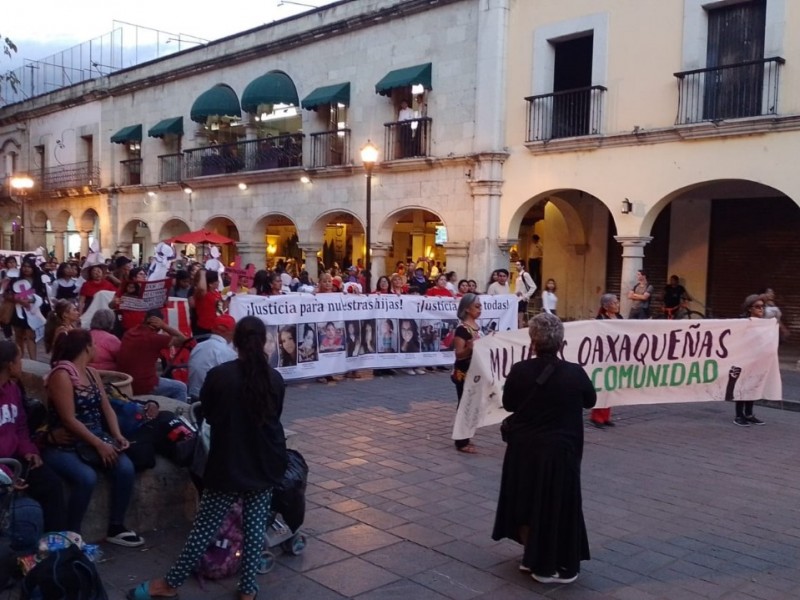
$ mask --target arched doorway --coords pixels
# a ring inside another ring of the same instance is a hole
[[[378,235],[378,240],[391,244],[386,253],[384,274],[390,274],[397,271],[400,264],[405,266],[409,261],[424,269],[426,276],[430,275],[434,265],[440,273],[451,269],[447,264],[447,253],[445,245],[448,241],[447,227],[441,217],[427,209],[416,207],[408,207],[390,214],[386,219]],[[463,269],[459,276],[463,277],[467,274]]]
[[[70,253],[69,234],[76,233],[73,216],[67,211],[63,210],[47,222],[47,230],[46,234],[47,248],[51,248],[56,258],[60,262],[66,260]],[[80,243],[78,239],[77,244],[77,251],[80,251]]]
[[[88,255],[90,245],[96,240],[102,243],[100,239],[99,216],[95,210],[90,208],[85,211],[80,218],[78,230],[79,244],[79,251],[81,256],[84,257]]]
[[[123,228],[120,235],[119,251],[128,256],[138,265],[148,264],[153,248],[152,233],[148,224],[144,221],[136,219],[128,222]]]
[[[263,240],[264,246],[264,254],[261,261],[255,264],[258,269],[265,267],[272,270],[280,260],[287,264],[295,264],[298,272],[304,260],[303,252],[299,245],[298,231],[294,221],[284,214],[271,214],[263,217],[256,222],[254,239]]]

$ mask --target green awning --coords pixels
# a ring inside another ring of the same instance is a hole
[[[253,80],[245,89],[242,96],[242,109],[248,114],[257,114],[259,105],[267,104],[271,105],[280,104],[299,106],[297,91],[291,77],[279,71],[272,71]]]
[[[376,93],[386,96],[390,95],[393,89],[415,85],[421,85],[428,90],[432,90],[432,63],[424,64],[391,71],[380,80],[376,85]]]
[[[183,126],[183,116],[165,119],[159,122],[154,126],[148,130],[148,137],[161,138],[167,135],[183,135],[184,131]]]
[[[309,110],[317,110],[319,106],[325,105],[342,104],[349,107],[350,97],[350,82],[317,88],[302,100],[302,108]]]
[[[217,84],[199,96],[192,105],[190,116],[191,120],[198,123],[205,123],[210,116],[226,117],[241,117],[241,110],[238,98],[235,91],[229,86],[225,84]]]
[[[142,125],[139,124],[126,127],[120,130],[111,137],[110,141],[113,143],[122,144],[132,142],[142,142]]]

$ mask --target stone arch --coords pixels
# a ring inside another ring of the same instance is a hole
[[[322,242],[327,224],[333,222],[341,222],[354,225],[358,224],[362,231],[364,231],[364,225],[358,215],[355,212],[342,208],[327,211],[317,216],[310,225],[307,230],[301,232],[301,240],[306,240],[316,242]]]
[[[141,219],[131,219],[121,228],[118,245],[118,250],[139,264],[146,262],[151,252],[153,245],[153,234],[147,222]]]
[[[158,240],[159,242],[172,237],[191,231],[191,228],[185,220],[178,217],[172,217],[165,222],[161,227],[158,236]]]
[[[241,239],[238,227],[233,219],[226,215],[216,215],[209,218],[203,226],[203,228],[210,230],[239,242]],[[235,244],[226,244],[220,246],[221,257],[220,260],[225,265],[230,264],[235,258],[238,253],[237,248]]]
[[[422,211],[433,216],[446,227],[447,223],[438,212],[427,207],[419,205],[411,205],[398,208],[387,214],[383,220],[373,233],[373,243],[391,244],[393,232],[397,223],[413,214],[417,211]]]
[[[304,251],[300,244],[299,229],[296,221],[287,214],[280,212],[271,212],[261,216],[254,222],[250,237],[254,241],[249,249],[251,254],[257,258],[247,262],[254,262],[260,269],[265,263],[267,268],[273,268],[279,259],[293,259],[292,264],[302,264]]]

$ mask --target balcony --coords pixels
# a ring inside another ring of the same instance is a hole
[[[350,149],[351,132],[349,128],[338,130],[314,133],[310,134],[311,142],[311,168],[318,168],[347,165],[351,162]]]
[[[601,133],[603,99],[607,88],[600,85],[550,93],[525,98],[528,104],[526,131],[526,142],[548,141],[552,139],[596,135]]]
[[[419,118],[384,124],[385,130],[385,160],[389,161],[400,159],[430,156],[431,142],[432,119],[427,117]]]
[[[674,73],[679,85],[679,104],[676,124],[680,125],[702,122],[716,122],[727,119],[733,119],[778,114],[779,68],[786,63],[784,58],[774,57],[724,66],[706,68]]]
[[[304,134],[289,134],[269,138],[202,147],[185,151],[183,160],[186,179],[205,176],[285,168],[302,166],[302,149]]]
[[[70,197],[94,194],[100,186],[99,163],[87,161],[42,169],[37,176],[39,187],[42,193],[55,197],[71,196]]]
[[[183,155],[179,153],[158,156],[159,166],[159,184],[180,182],[183,179],[182,174],[182,163]]]
[[[122,186],[141,185],[141,178],[142,158],[137,158],[121,161],[120,162],[121,168]]]

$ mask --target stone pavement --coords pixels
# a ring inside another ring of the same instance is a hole
[[[490,540],[504,448],[496,427],[481,429],[475,439],[479,455],[457,454],[449,437],[455,406],[455,392],[445,372],[412,377],[404,375],[338,382],[334,384],[296,383],[289,386],[283,423],[299,433],[295,446],[303,452],[311,468],[305,531],[310,540],[303,556],[282,556],[272,573],[260,576],[261,599],[454,599],[573,599],[788,599],[800,596],[800,412],[759,407],[755,412],[768,423],[765,427],[738,428],[732,424],[733,406],[720,403],[678,404],[615,409],[616,429],[599,430],[587,426],[583,473],[584,507],[592,555],[575,584],[561,587],[538,584],[516,570],[521,548],[511,542]],[[99,566],[111,598],[123,598],[123,591],[144,579],[163,573],[181,547],[186,531],[175,529],[149,533],[145,549],[133,550],[104,545],[106,559]],[[234,599],[234,580],[200,586],[193,578],[181,589],[181,598]],[[797,399],[800,380],[786,362],[791,398]]]

